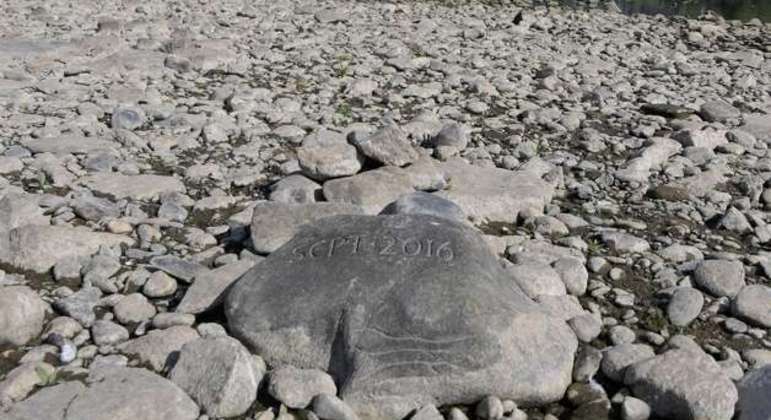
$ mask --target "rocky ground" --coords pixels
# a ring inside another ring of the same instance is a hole
[[[771,180],[771,26],[755,21],[741,23],[709,15],[697,20],[473,3],[304,1],[14,1],[3,3],[0,20],[0,420],[165,419],[353,420],[412,416],[417,419],[771,419]]]

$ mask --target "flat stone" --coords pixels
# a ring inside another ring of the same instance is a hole
[[[67,259],[77,259],[91,256],[103,246],[111,247],[123,244],[130,246],[134,244],[134,240],[126,236],[108,233],[94,232],[86,228],[77,228],[61,226],[26,225],[10,230],[7,240],[0,243],[0,261],[19,269],[43,273],[48,272],[57,262]]]
[[[470,219],[481,222],[486,221],[511,223],[516,221],[519,214],[524,211],[542,213],[544,206],[551,201],[554,191],[553,186],[543,180],[535,174],[528,172],[515,172],[502,169],[482,167],[471,165],[460,159],[451,159],[440,166],[449,179],[448,189],[435,193],[457,204]]]
[[[317,369],[299,369],[292,366],[283,366],[269,373],[267,391],[275,399],[290,408],[297,409],[301,409],[306,408],[314,397],[322,394],[333,395],[337,395],[337,388],[333,379],[327,373]]]
[[[515,288],[479,234],[467,226],[427,215],[397,215],[393,216],[335,216],[305,225],[293,239],[243,276],[232,288],[224,305],[230,330],[271,365],[292,365],[299,368],[327,370],[342,387],[339,395],[363,417],[382,415],[400,418],[429,401],[437,405],[476,401],[490,394],[532,405],[560,399],[569,384],[577,340],[566,324],[541,312],[536,304]]]
[[[101,367],[92,370],[84,383],[78,381],[68,382],[45,388],[28,399],[14,405],[4,415],[4,420],[37,420],[41,419],[60,420],[86,419],[93,420],[197,420],[199,411],[198,407],[180,388],[164,378],[144,369],[119,367]]]
[[[264,374],[263,368],[258,365],[254,357],[236,340],[229,337],[195,339],[185,344],[180,351],[178,360],[170,373],[169,378],[195,400],[210,417],[227,418],[243,415],[250,407],[256,398],[259,385]]]
[[[758,140],[767,142],[771,140],[771,115],[759,113],[755,113],[753,114],[747,114],[743,115],[743,120],[744,124],[739,128],[755,136]]]
[[[648,403],[655,415],[665,418],[681,419],[730,420],[734,413],[734,407],[738,399],[737,388],[715,361],[701,350],[674,349],[631,365],[626,371],[624,382],[631,389],[634,396]]]
[[[243,259],[200,274],[199,274],[192,286],[188,288],[182,300],[174,311],[181,313],[194,314],[199,314],[212,309],[221,303],[224,296],[225,291],[247,271],[256,264],[256,261],[251,259]]]
[[[635,236],[624,232],[611,231],[602,233],[602,240],[611,250],[620,254],[635,253],[644,253],[650,249],[650,245],[647,240]]]
[[[559,273],[550,266],[537,261],[533,261],[516,264],[506,264],[506,271],[525,294],[533,299],[543,295],[562,296],[567,294],[566,288],[560,277]]]
[[[318,197],[322,197],[322,189],[321,185],[302,175],[295,174],[282,179],[270,186],[271,192],[269,198],[272,201],[293,204],[300,204],[316,202]]]
[[[59,136],[57,137],[47,137],[23,141],[22,145],[34,153],[73,154],[86,154],[98,151],[114,150],[120,148],[119,144],[102,138],[78,136]]]
[[[771,364],[766,366],[747,372],[737,385],[738,387],[739,400],[736,408],[739,415],[737,420],[768,420],[771,416],[771,399],[768,398],[771,393]]]
[[[390,165],[399,167],[404,166],[417,160],[420,156],[414,146],[410,143],[407,133],[393,123],[379,129],[370,135],[361,139],[357,139],[353,143],[360,152],[367,157],[385,165]]]
[[[653,349],[649,345],[627,343],[612,347],[604,352],[601,367],[603,373],[609,378],[617,382],[622,382],[624,377],[625,370],[631,365],[637,362],[648,359],[655,356]]]
[[[117,320],[123,324],[136,324],[150,319],[156,314],[156,310],[152,303],[150,303],[146,297],[139,293],[133,293],[123,297],[113,308],[113,311]]]
[[[751,285],[743,288],[736,296],[732,303],[732,313],[738,317],[743,319],[754,325],[766,328],[771,328],[771,287],[763,285]]]
[[[129,331],[124,327],[111,321],[105,320],[97,320],[94,324],[91,330],[91,335],[95,344],[99,346],[110,346],[118,344],[129,339]]]
[[[172,176],[150,175],[125,175],[114,173],[101,173],[81,178],[79,182],[86,187],[95,192],[116,199],[121,199],[125,198],[142,201],[158,201],[160,194],[176,192],[184,193],[186,190],[184,184],[178,179]]]
[[[396,200],[403,195],[415,191],[414,182],[404,170],[389,165],[381,168],[361,173],[351,177],[331,180],[324,183],[323,188],[324,196],[329,202],[344,203],[359,206],[368,214],[379,214],[385,206]]]
[[[170,275],[175,278],[185,282],[190,283],[199,275],[208,271],[206,267],[196,262],[185,260],[173,255],[165,255],[152,258],[149,263],[150,267],[156,268]]]
[[[301,226],[307,223],[331,216],[345,214],[362,214],[363,210],[358,206],[346,203],[332,203],[324,202],[300,204],[290,204],[268,201],[259,203],[255,206],[252,214],[251,235],[253,245],[257,252],[268,254],[279,248],[293,237]]]
[[[89,327],[94,323],[96,316],[93,310],[102,296],[102,292],[97,287],[86,287],[79,290],[73,294],[64,298],[55,301],[53,306],[58,311],[80,322],[84,326]]]
[[[723,100],[715,100],[713,101],[708,101],[701,105],[699,114],[703,120],[710,122],[720,122],[722,123],[732,119],[736,119],[741,116],[741,112],[736,108],[734,106]]]
[[[461,209],[454,203],[436,195],[420,191],[404,195],[397,200],[387,205],[380,214],[386,215],[401,214],[424,214],[431,215],[462,223],[467,220]]]
[[[324,420],[358,420],[358,417],[350,406],[335,395],[325,394],[322,393],[313,398],[312,405],[312,411],[320,418]]]
[[[26,286],[8,286],[0,288],[0,349],[10,346],[23,346],[39,335],[42,331],[46,315],[50,310],[47,304],[40,298],[36,292]]]
[[[186,343],[187,343],[200,337],[195,329],[185,326],[173,326],[166,329],[149,331],[146,335],[130,340],[116,347],[122,353],[137,359],[144,365],[148,365],[157,372],[161,372],[166,368],[174,365],[179,356],[179,352]]]
[[[745,270],[743,264],[739,261],[717,260],[706,260],[701,262],[693,273],[692,278],[696,286],[705,291],[717,297],[721,297],[726,296],[731,297],[736,296],[745,285]]]

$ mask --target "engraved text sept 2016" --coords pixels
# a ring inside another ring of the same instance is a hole
[[[365,253],[369,255],[391,256],[396,255],[407,257],[421,257],[435,258],[445,261],[451,261],[456,257],[449,241],[443,242],[427,238],[400,238],[390,235],[369,236],[363,235],[352,235],[319,240],[308,245],[299,246],[292,249],[293,256],[300,260],[306,259],[331,258],[337,255],[357,255]]]

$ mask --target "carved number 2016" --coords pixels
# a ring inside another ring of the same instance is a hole
[[[418,239],[414,238],[402,239],[391,236],[384,236],[371,241],[371,248],[367,248],[368,241],[363,236],[354,236],[320,240],[307,247],[297,247],[292,250],[292,254],[299,259],[310,258],[332,257],[343,252],[351,255],[355,255],[369,251],[381,256],[400,255],[411,257],[421,256],[438,258],[444,261],[450,261],[454,259],[454,253],[449,242],[439,243],[429,238]]]

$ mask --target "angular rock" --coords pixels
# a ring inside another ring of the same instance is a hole
[[[63,226],[45,226],[27,225],[10,230],[7,243],[0,243],[0,261],[22,270],[27,270],[42,273],[49,271],[57,262],[67,259],[76,259],[90,256],[94,254],[103,246],[111,247],[123,244],[130,246],[134,244],[134,240],[126,236],[92,231],[86,228],[75,228]]]
[[[53,307],[58,311],[78,321],[84,326],[89,327],[94,323],[96,316],[94,312],[94,308],[97,304],[102,296],[102,292],[97,287],[86,287],[79,290],[73,294],[65,298],[60,299],[54,302]]]
[[[251,259],[243,259],[206,272],[198,275],[192,286],[188,288],[182,300],[175,310],[177,313],[199,314],[212,309],[221,303],[226,290],[257,262]]]
[[[551,201],[554,191],[554,187],[535,174],[528,172],[517,172],[494,168],[485,168],[471,165],[460,159],[451,159],[440,166],[450,180],[448,188],[436,194],[457,204],[470,219],[477,221],[506,222],[510,223],[516,221],[519,214],[524,211],[542,213],[544,206]]]
[[[185,326],[173,326],[163,330],[152,330],[145,335],[128,341],[116,347],[119,351],[129,356],[137,358],[143,365],[148,365],[158,372],[162,371],[166,368],[174,365],[179,356],[179,352],[185,344],[200,337],[195,329]]]
[[[378,169],[365,172],[351,177],[331,180],[324,183],[323,188],[325,198],[331,202],[360,206],[368,214],[378,214],[387,205],[405,194],[415,191],[414,184],[409,175],[402,169],[390,166],[386,166]]]
[[[311,402],[313,398],[319,395],[325,394],[333,396],[337,394],[337,388],[334,381],[331,376],[324,372],[316,369],[299,369],[292,366],[283,366],[269,373],[267,392],[274,398],[289,408],[298,409],[306,408]]]
[[[514,287],[480,236],[466,226],[428,215],[397,215],[393,216],[336,216],[308,224],[290,241],[242,277],[231,290],[224,305],[230,330],[270,364],[327,370],[343,386],[339,395],[364,417],[378,415],[401,417],[430,401],[440,405],[476,401],[490,394],[532,405],[560,399],[570,381],[577,340],[566,324],[543,314],[533,302]]]
[[[195,400],[210,417],[224,418],[239,416],[245,413],[257,397],[257,390],[264,373],[253,357],[238,341],[228,337],[196,339],[185,344],[180,351],[178,360],[170,373],[169,378]]]
[[[330,216],[345,214],[363,214],[362,209],[358,206],[345,203],[328,203],[324,202],[301,204],[288,204],[268,201],[259,203],[255,206],[252,214],[251,235],[253,245],[257,252],[268,254],[273,252],[291,239],[302,225]]]
[[[121,199],[125,198],[142,201],[158,201],[160,194],[176,192],[184,193],[186,189],[183,183],[178,179],[172,176],[150,175],[145,174],[141,175],[125,175],[114,173],[101,173],[81,178],[79,182],[86,187],[95,192],[116,199]]]
[[[713,101],[708,101],[701,105],[699,114],[703,120],[710,122],[720,122],[722,123],[732,119],[736,119],[741,116],[741,112],[732,105],[725,101],[721,100],[715,100]]]
[[[152,303],[149,302],[146,297],[139,293],[133,293],[124,297],[113,307],[113,311],[117,320],[123,324],[134,324],[151,319],[156,314],[156,310]]]
[[[356,139],[353,143],[360,152],[367,157],[385,165],[401,167],[413,162],[419,158],[419,154],[407,137],[407,133],[396,125],[391,124],[383,127],[365,138],[360,139]]]
[[[727,131],[725,130],[719,130],[709,127],[705,127],[701,129],[685,129],[674,133],[672,137],[681,143],[685,147],[700,147],[713,150],[717,147],[729,143],[726,137]]]
[[[650,346],[641,344],[622,344],[612,347],[604,352],[601,367],[603,373],[612,380],[619,382],[623,381],[625,370],[631,365],[637,362],[648,359],[656,355]]]
[[[305,138],[301,147],[297,149],[297,158],[304,175],[316,180],[321,181],[329,179],[354,175],[362,169],[363,158],[355,147],[347,143],[341,134],[328,131],[320,131]]]
[[[280,202],[290,204],[303,204],[316,202],[318,197],[322,196],[322,187],[317,183],[301,175],[291,175],[271,185],[271,192],[269,198],[272,201]]]
[[[187,283],[191,283],[197,276],[208,271],[206,267],[200,264],[171,255],[165,255],[163,256],[155,257],[150,260],[150,266],[158,269],[174,277]]]
[[[730,420],[734,413],[734,407],[738,399],[737,389],[717,363],[708,355],[697,349],[690,350],[674,349],[634,364],[627,369],[623,382],[631,388],[633,395],[649,404],[653,413],[664,418],[683,419]]]
[[[41,333],[49,307],[33,290],[26,286],[7,286],[0,288],[0,348],[12,346],[23,346],[35,338]]]

